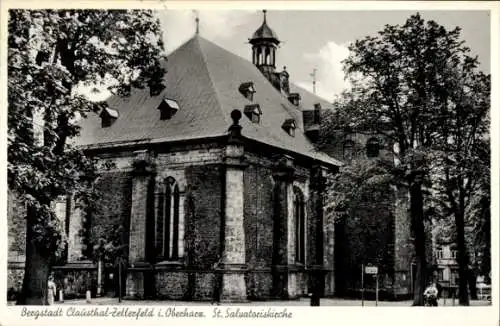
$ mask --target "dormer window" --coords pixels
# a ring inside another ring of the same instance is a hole
[[[116,120],[118,118],[119,114],[117,110],[109,108],[104,108],[106,109],[103,109],[100,115],[101,121],[101,125],[103,128],[111,126]]]
[[[294,137],[295,135],[296,124],[294,119],[288,119],[283,123],[282,127],[290,136]]]
[[[180,108],[177,102],[171,99],[166,98],[162,100],[162,101],[158,107],[158,110],[160,110],[160,119],[163,120],[167,120],[171,118]]]
[[[318,103],[314,105],[314,124],[320,124],[321,118],[321,113],[320,115],[321,109],[321,104]]]
[[[259,104],[253,104],[251,105],[246,105],[244,109],[244,112],[247,117],[254,123],[260,123],[260,117],[262,114],[262,112]]]
[[[291,93],[288,97],[288,99],[293,105],[298,106],[300,103],[301,97],[299,93]]]
[[[239,88],[240,93],[246,98],[251,101],[253,101],[253,97],[256,91],[255,90],[253,82],[244,82],[246,83],[242,83]]]

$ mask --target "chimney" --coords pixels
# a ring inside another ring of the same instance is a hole
[[[289,74],[286,70],[286,65],[285,67],[284,65],[283,70],[280,74],[280,85],[281,91],[282,91],[287,94],[291,93],[290,92],[289,83]]]
[[[314,124],[320,124],[321,122],[321,105],[320,103],[316,103],[315,105],[314,103]]]
[[[318,141],[321,121],[321,103],[316,103],[313,110],[306,110],[302,111],[303,117],[304,130],[306,135],[310,141],[314,143]]]

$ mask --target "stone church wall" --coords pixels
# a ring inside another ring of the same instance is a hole
[[[90,235],[93,239],[95,243],[101,235],[113,237],[118,242],[126,246],[129,241],[129,229],[130,221],[132,177],[128,171],[110,171],[102,174],[97,183],[97,188],[99,192],[99,198],[96,210],[92,215],[90,222],[91,228],[94,234]],[[90,255],[90,248],[85,247],[85,241],[83,238],[83,256]],[[84,223],[87,217],[83,216]],[[128,250],[123,251],[126,254]]]
[[[7,205],[8,245],[8,254],[7,289],[12,296],[21,289],[22,281],[24,273],[25,251],[26,247],[26,212],[25,205],[10,191],[8,191]]]
[[[217,262],[222,251],[220,230],[222,226],[225,170],[221,163],[220,148],[212,147],[173,153],[159,153],[157,160],[157,174],[162,177],[173,176],[180,185],[182,194],[185,220],[185,255],[177,262],[160,262],[155,264],[154,268],[155,286],[156,297],[166,299],[183,299],[206,300],[213,297],[215,285],[215,275],[212,269],[213,264]]]
[[[220,146],[213,144],[194,148],[186,146],[182,149],[169,148],[169,152],[159,152],[154,158],[157,180],[171,176],[180,184],[185,226],[184,256],[175,262],[161,262],[151,261],[150,271],[144,274],[151,282],[153,292],[159,299],[184,299],[205,300],[213,298],[217,280],[220,276],[212,268],[223,249],[221,229],[224,229],[225,181],[225,167],[223,163]],[[114,239],[116,245],[125,245],[124,255],[127,260],[128,250],[135,250],[130,242],[130,230],[134,175],[132,171],[133,153],[125,152],[102,155],[99,160],[102,171],[97,183],[99,198],[96,207],[90,218],[81,210],[72,208],[69,236],[68,264],[56,268],[55,272],[59,285],[67,284],[66,293],[71,296],[82,296],[87,285],[91,283],[92,293],[96,294],[97,270],[94,260],[96,253],[90,244],[98,242],[100,236]],[[273,218],[274,206],[273,190],[275,185],[273,160],[258,154],[246,153],[248,165],[244,171],[244,205],[245,253],[249,271],[245,278],[249,298],[264,299],[272,297]],[[309,169],[299,166],[295,169],[300,177],[295,179],[291,185],[300,189],[305,196],[307,229],[306,244],[306,264],[314,264],[315,249],[316,222],[310,196],[310,180]],[[9,217],[14,221],[9,221],[9,260],[24,253],[24,226],[18,217],[24,206],[17,207],[11,197],[9,204]],[[308,294],[310,287],[309,277],[302,267],[297,268],[292,265],[288,278],[291,297]],[[107,295],[115,293],[118,275],[112,259],[105,258],[102,279],[103,288],[101,293]],[[13,284],[22,279],[22,269],[16,270],[12,265],[9,269],[9,284]],[[123,270],[123,289],[126,289],[127,270]],[[142,231],[139,243],[148,241],[146,233]],[[139,192],[145,196],[152,193],[146,188]],[[289,249],[294,256],[294,244],[290,242]],[[194,236],[192,244],[187,242],[190,235]],[[293,222],[289,233],[294,235]],[[82,280],[87,273],[91,279]],[[290,211],[291,199],[288,203]],[[109,278],[114,273],[114,279]]]
[[[358,207],[354,216],[335,226],[337,238],[335,245],[338,254],[336,258],[335,278],[338,285],[336,294],[342,296],[359,296],[361,287],[361,261],[350,259],[353,254],[363,247],[380,252],[379,259],[384,268],[382,269],[379,281],[380,287],[384,292],[383,296],[392,299],[401,299],[409,296],[411,291],[411,279],[412,275],[411,266],[413,254],[410,231],[407,190],[400,189],[396,192],[388,187],[387,192],[394,192],[392,203],[382,203],[367,199],[364,207]],[[333,156],[346,159],[350,157],[354,160],[368,160],[366,144],[371,135],[351,133],[345,134],[340,132],[332,136],[328,144],[323,144],[324,151]],[[362,243],[355,239],[364,225],[371,225],[381,232],[378,236],[374,234]],[[382,137],[378,137],[380,144],[380,150],[379,157],[393,161],[392,146]],[[344,151],[344,141],[350,141],[354,144],[350,154]],[[376,258],[371,256],[364,259],[368,261]],[[372,282],[370,278],[366,281]]]
[[[274,183],[271,168],[258,163],[257,158],[244,170],[244,206],[246,242],[246,257],[248,268],[251,272],[246,279],[248,294],[253,297],[264,298],[271,296],[272,286],[272,278],[271,269],[273,253],[273,191]]]
[[[244,171],[244,200],[246,244],[246,258],[248,266],[248,273],[246,277],[246,284],[249,298],[264,299],[273,298],[273,276],[272,272],[274,239],[273,235],[275,207],[277,203],[273,193],[276,185],[273,175],[275,171],[274,160],[261,155],[246,152],[246,157],[249,164]],[[287,203],[289,213],[293,212],[293,188],[300,189],[305,201],[306,227],[306,241],[305,246],[306,265],[295,264],[295,225],[293,216],[288,218],[288,261],[288,265],[290,269],[287,273],[288,283],[288,296],[292,298],[310,294],[310,280],[306,268],[316,263],[316,237],[318,224],[311,196],[310,181],[310,169],[295,165],[295,177],[290,185]]]

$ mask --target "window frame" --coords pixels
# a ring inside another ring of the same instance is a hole
[[[156,195],[156,208],[155,215],[156,219],[155,236],[155,241],[156,259],[164,261],[177,261],[182,258],[180,254],[180,241],[182,241],[180,233],[181,225],[183,218],[181,215],[181,194],[178,182],[172,177],[166,177],[162,183],[161,192]]]
[[[304,196],[302,192],[299,187],[294,187],[293,200],[293,209],[295,228],[295,262],[298,264],[306,264],[306,253],[307,247],[306,243],[307,239],[307,228],[306,205]]]

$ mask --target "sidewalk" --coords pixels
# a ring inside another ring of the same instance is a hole
[[[90,305],[158,305],[181,306],[209,306],[212,304],[207,301],[193,301],[155,300],[123,300],[120,304],[117,298],[110,298],[103,297],[99,298],[92,298]],[[309,306],[311,301],[307,298],[303,298],[299,300],[275,301],[262,301],[242,303],[221,303],[220,306]],[[338,298],[325,298],[321,300],[321,306],[362,306],[362,300],[346,300]],[[378,302],[378,306],[385,307],[411,307],[412,301],[408,300],[406,301],[382,301]],[[56,305],[86,305],[88,304],[84,298],[79,300],[67,300],[62,303],[56,302]],[[491,302],[483,300],[474,300],[470,302],[470,306],[490,306]],[[439,307],[452,307],[453,303],[452,299],[439,300]],[[372,307],[376,306],[375,301],[368,301],[364,300],[364,306],[368,307]],[[458,300],[455,300],[455,306],[458,306]]]

